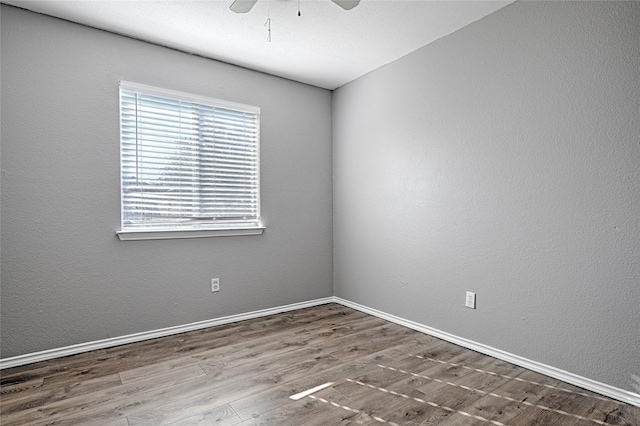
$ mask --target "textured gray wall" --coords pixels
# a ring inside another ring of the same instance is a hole
[[[337,296],[636,393],[633,375],[640,376],[640,2],[518,2],[335,91],[334,96],[334,287]],[[464,308],[465,290],[477,292],[477,311]]]
[[[2,213],[1,222],[1,329],[3,358],[48,349],[325,297],[332,295],[332,233],[331,92],[254,72],[2,5],[1,38],[2,65],[1,120]],[[261,159],[262,211],[267,228],[263,236],[254,236],[154,241],[120,242],[114,233],[119,225],[119,151],[118,80],[123,79],[262,107]],[[210,290],[210,278],[221,277],[221,291],[213,295]]]

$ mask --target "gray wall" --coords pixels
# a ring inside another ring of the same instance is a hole
[[[640,374],[640,2],[518,2],[335,91],[333,100],[334,210],[334,287],[337,296],[636,393],[632,376]],[[465,290],[477,292],[477,310],[464,308]]]
[[[3,5],[1,11],[1,73],[2,263],[1,312],[2,358],[6,357],[325,297],[332,295],[332,231],[331,92],[163,48]],[[154,241],[120,242],[114,233],[119,226],[119,151],[118,80],[123,79],[262,107],[262,211],[267,228],[263,236],[254,236]],[[221,277],[221,291],[213,295],[210,290],[210,278]]]

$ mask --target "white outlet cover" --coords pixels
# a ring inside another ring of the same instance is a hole
[[[466,293],[465,306],[472,309],[475,309],[476,299],[476,294],[472,292],[467,291]]]

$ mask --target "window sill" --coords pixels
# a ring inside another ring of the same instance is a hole
[[[171,230],[124,230],[116,231],[118,238],[123,241],[142,240],[180,239],[191,238],[221,237],[230,236],[253,235],[259,235],[263,233],[265,227],[252,227],[250,228],[207,229],[193,229]]]

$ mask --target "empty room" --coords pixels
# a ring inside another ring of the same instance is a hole
[[[640,1],[512,1],[336,0],[36,1],[0,0],[0,207],[0,425],[513,425],[640,425]]]

